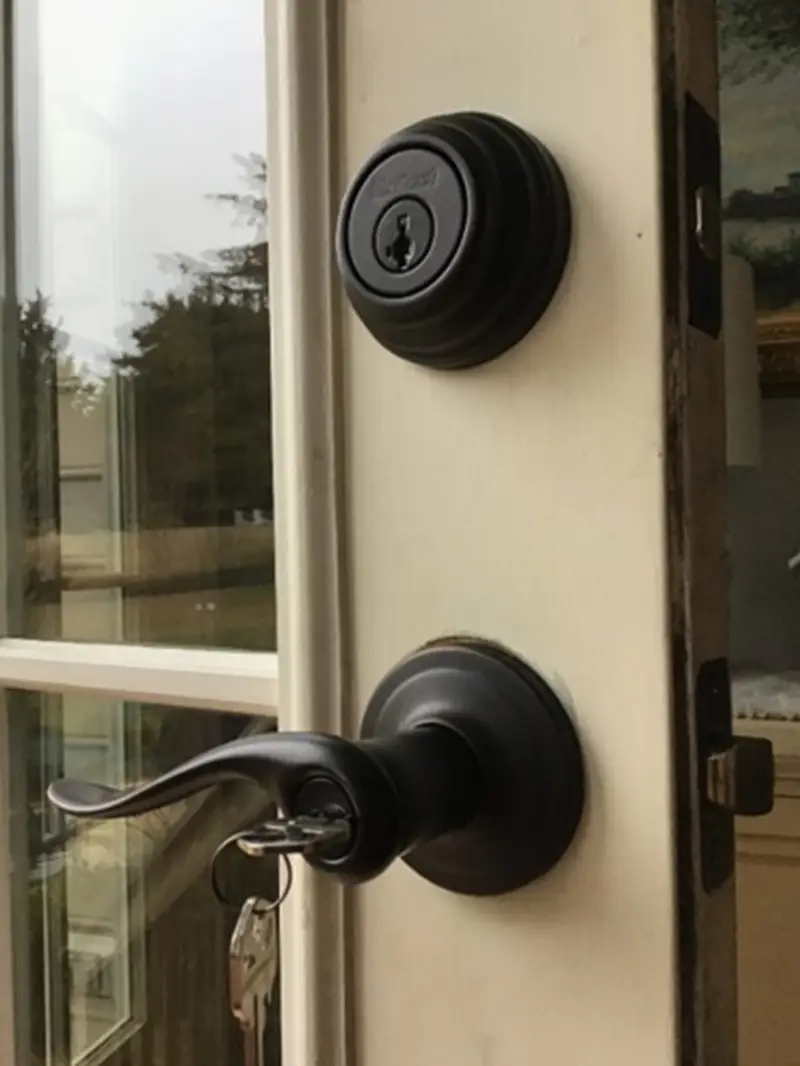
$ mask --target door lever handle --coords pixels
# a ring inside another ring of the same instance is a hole
[[[337,870],[348,879],[365,880],[381,872],[389,862],[415,844],[462,826],[473,812],[479,796],[478,764],[467,742],[455,731],[444,726],[424,725],[394,735],[353,742],[335,736],[299,732],[271,733],[246,736],[202,753],[156,779],[129,790],[118,790],[90,782],[67,779],[51,783],[47,794],[56,807],[73,816],[94,819],[114,819],[139,815],[181,800],[215,785],[244,778],[277,795],[280,807],[293,817],[333,808],[353,823],[352,842],[346,854],[338,857]]]
[[[360,739],[353,741],[327,734],[291,732],[250,735],[206,751],[152,781],[124,791],[70,778],[51,783],[47,791],[52,804],[71,816],[94,819],[121,818],[142,814],[230,780],[245,779],[276,793],[281,810],[290,818],[333,816],[347,820],[351,827],[348,837],[320,845],[305,855],[306,861],[349,882],[362,882],[377,876],[398,856],[430,881],[456,892],[484,895],[513,891],[548,871],[563,855],[577,830],[583,808],[584,790],[581,750],[568,713],[543,679],[524,663],[496,645],[480,641],[445,640],[422,648],[395,667],[378,686],[364,715]]]
[[[366,767],[357,746],[339,738],[322,734],[296,732],[247,735],[203,752],[154,780],[127,790],[113,788],[82,780],[64,779],[51,783],[47,795],[59,809],[78,818],[110,819],[136,816],[184,799],[207,788],[230,781],[246,779],[266,789],[290,789],[293,781],[302,779],[312,771],[327,772],[335,779],[345,774],[357,790],[362,786]]]

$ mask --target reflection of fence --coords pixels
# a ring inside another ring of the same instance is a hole
[[[57,597],[60,592],[123,589],[127,595],[152,595],[186,591],[271,585],[274,573],[274,533],[272,524],[156,530],[117,533],[98,531],[92,533],[63,535],[52,533],[28,541],[26,552],[28,573],[36,584],[35,575],[61,571],[60,581],[48,583],[46,599]],[[106,562],[115,557],[130,561],[124,569],[111,569]],[[45,592],[43,581],[38,587]]]

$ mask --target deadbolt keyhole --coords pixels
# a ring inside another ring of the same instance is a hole
[[[394,238],[387,248],[386,253],[390,260],[395,264],[395,268],[400,272],[406,270],[413,257],[414,251],[414,242],[409,233],[410,223],[409,216],[404,213],[398,215],[396,219],[396,233]]]
[[[430,212],[424,204],[412,198],[403,198],[388,207],[378,222],[374,237],[374,250],[382,266],[393,274],[406,273],[419,264],[428,252],[433,238],[433,220]]]

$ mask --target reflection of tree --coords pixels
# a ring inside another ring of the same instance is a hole
[[[732,241],[728,247],[732,254],[741,256],[749,261],[753,268],[757,302],[759,308],[774,310],[789,307],[800,298],[800,234],[791,234],[782,244],[771,246],[759,245],[745,238]]]
[[[270,353],[266,239],[264,234],[266,169],[262,158],[241,159],[251,191],[241,194],[226,194],[215,198],[234,207],[256,231],[253,241],[212,253],[202,262],[176,257],[178,284],[163,297],[143,301],[144,318],[131,332],[135,346],[116,362],[119,369],[132,375],[137,423],[137,474],[144,513],[139,514],[142,524],[164,528],[186,525],[215,525],[229,521],[233,510],[258,508],[270,512],[272,504],[270,390]]]
[[[748,260],[753,267],[758,308],[771,310],[792,306],[800,296],[800,239],[791,222],[800,218],[800,188],[797,174],[788,174],[788,184],[775,187],[770,193],[739,188],[730,195],[725,205],[725,219],[748,224],[748,235],[734,237],[728,245],[731,252]],[[717,10],[720,33],[721,70],[724,97],[725,86],[745,82],[753,85],[764,84],[800,59],[800,3],[796,0],[718,0]],[[775,242],[774,234],[765,242],[758,238],[758,227],[766,223],[778,224],[786,234],[780,243]],[[786,158],[787,170],[796,161]]]
[[[55,442],[51,439],[55,429],[58,362],[65,354],[65,338],[49,317],[47,300],[38,292],[35,297],[23,303],[19,310],[18,327],[18,343],[19,361],[21,477],[23,493],[23,521],[26,536],[41,534],[52,509],[52,499],[41,499],[45,488],[42,467],[55,456]]]
[[[757,306],[761,309],[775,309],[787,307],[795,302],[800,294],[800,235],[791,223],[800,221],[800,193],[788,188],[781,192],[760,193],[747,189],[738,189],[731,194],[724,206],[725,221],[749,224],[747,234],[733,237],[727,242],[730,253],[745,258],[753,266]],[[782,226],[786,235],[779,244],[773,240],[766,244],[758,240],[759,227],[766,223],[776,223]]]
[[[719,0],[718,7],[722,45],[725,50],[734,49],[738,46],[750,51],[763,72],[800,57],[800,4],[795,0]]]
[[[178,255],[171,260],[177,281],[165,295],[142,300],[139,318],[131,333],[133,344],[116,361],[114,370],[131,378],[137,424],[136,451],[140,526],[162,528],[227,524],[234,510],[272,510],[269,326],[266,225],[266,166],[262,157],[250,156],[239,160],[244,172],[246,191],[215,196],[217,202],[232,207],[250,229],[250,240],[209,254],[201,261]],[[58,380],[69,376],[81,380],[79,401],[108,387],[74,366],[67,350],[68,339],[51,317],[47,299],[39,294],[21,306],[19,321],[22,474],[26,535],[40,538],[58,529]]]
[[[729,197],[724,207],[724,218],[729,219],[738,219],[759,222],[774,220],[800,220],[800,190],[781,193],[760,193],[747,189],[737,189]]]
[[[69,338],[52,318],[48,300],[38,291],[35,296],[22,302],[18,310],[17,329],[20,411],[20,447],[23,491],[25,495],[23,506],[23,516],[26,532],[41,531],[45,519],[42,513],[43,502],[36,495],[41,488],[43,462],[55,459],[58,383],[67,379],[80,382],[73,400],[78,406],[90,407],[102,386],[95,378],[77,366],[68,348]]]
[[[47,301],[40,293],[19,306],[17,322],[19,410],[19,435],[21,507],[21,522],[25,548],[23,575],[24,628],[27,633],[38,636],[55,635],[50,629],[56,622],[48,606],[57,594],[60,577],[60,553],[58,546],[59,508],[58,459],[58,388],[59,364],[67,360],[66,339],[51,318]]]

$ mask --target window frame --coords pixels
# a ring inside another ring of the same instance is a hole
[[[336,20],[341,14],[333,0],[265,0],[270,228],[270,286],[273,345],[273,403],[277,557],[279,676],[277,654],[222,649],[30,640],[10,636],[22,602],[18,582],[21,536],[19,465],[13,453],[15,411],[0,422],[0,604],[0,979],[7,994],[0,998],[0,1065],[26,1061],[29,1027],[28,978],[24,951],[14,951],[14,941],[26,928],[27,902],[14,871],[14,857],[25,834],[24,815],[13,809],[16,763],[5,689],[102,694],[111,698],[242,714],[279,716],[280,728],[342,731],[342,674],[339,510],[337,492],[340,453],[336,420],[335,295],[332,265],[327,256],[308,256],[308,244],[331,233],[336,208],[334,74]],[[298,865],[291,895],[282,910],[282,1032],[286,1060],[316,1061],[324,1057],[335,1066],[346,1062],[345,914],[342,888]],[[13,31],[8,18],[2,33],[3,74],[0,86],[3,222],[0,226],[0,288],[7,311],[14,285],[13,162]],[[13,361],[3,360],[0,369],[0,410],[5,411],[4,398],[17,394]]]

